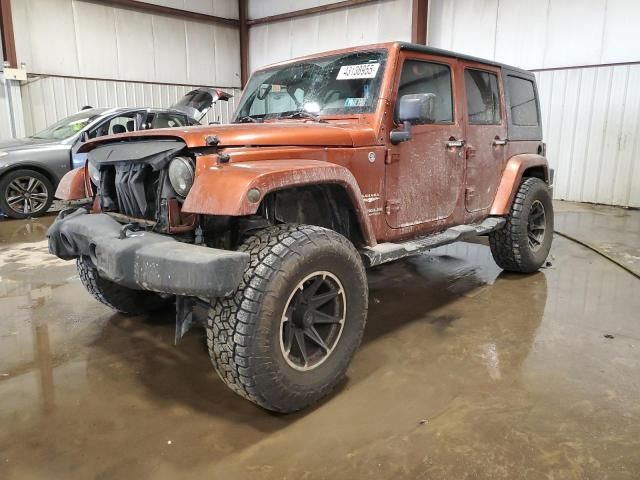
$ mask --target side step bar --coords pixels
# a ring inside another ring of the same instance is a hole
[[[405,257],[418,254],[431,249],[459,241],[469,237],[483,235],[500,228],[505,224],[505,219],[501,217],[489,217],[479,224],[465,225],[456,226],[439,233],[401,243],[393,243],[387,242],[378,244],[374,247],[369,247],[359,250],[367,267],[371,267],[396,260]]]

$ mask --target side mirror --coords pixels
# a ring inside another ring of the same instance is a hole
[[[418,94],[411,94],[403,95],[400,99],[398,113],[398,120],[403,123],[403,128],[390,132],[390,140],[394,144],[411,139],[411,126],[414,124],[426,124],[435,122],[435,105],[436,95],[432,93],[422,93]]]
[[[80,134],[79,138],[79,142],[82,143],[86,142],[90,139],[89,136],[88,131],[85,130],[85,131]]]

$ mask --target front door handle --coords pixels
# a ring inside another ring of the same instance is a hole
[[[502,140],[497,137],[492,142],[494,146],[503,146],[507,144],[507,140]]]
[[[460,148],[464,146],[465,142],[464,140],[450,140],[446,142],[446,146],[449,148]]]

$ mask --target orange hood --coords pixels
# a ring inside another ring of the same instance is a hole
[[[369,125],[351,123],[284,122],[264,123],[231,124],[149,130],[102,137],[88,142],[80,150],[87,151],[102,143],[109,143],[118,139],[144,138],[148,137],[163,138],[180,138],[191,148],[208,146],[207,137],[213,136],[219,139],[218,147],[253,146],[311,146],[334,147],[354,147],[371,145],[375,144],[375,133]]]

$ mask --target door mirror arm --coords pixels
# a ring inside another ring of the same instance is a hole
[[[390,139],[391,143],[395,145],[402,142],[407,141],[411,139],[411,133],[412,125],[410,121],[406,120],[403,123],[403,127],[398,129],[390,131]]]
[[[427,124],[435,122],[435,107],[436,95],[432,93],[420,93],[418,94],[410,94],[404,95],[400,98],[398,110],[398,118],[403,124],[402,128],[390,132],[390,140],[393,145],[411,139],[412,124]]]

